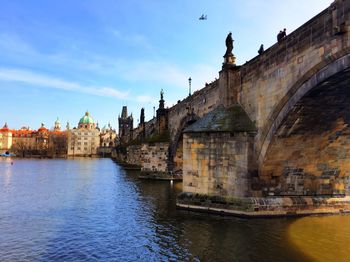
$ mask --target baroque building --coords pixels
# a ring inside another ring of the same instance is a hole
[[[66,141],[64,138],[66,132],[58,131],[50,131],[42,124],[38,130],[32,130],[28,127],[23,127],[17,130],[8,128],[7,124],[6,122],[2,129],[0,129],[0,153],[9,152],[17,154],[19,156],[36,156],[34,155],[43,156],[49,156],[54,150],[57,141],[56,136],[64,137],[59,140]],[[66,155],[66,150],[60,150],[60,155]],[[66,149],[66,146],[61,147]]]
[[[98,150],[100,143],[100,132],[89,112],[86,112],[84,116],[80,120],[78,124],[78,128],[75,128],[67,130],[68,134],[68,156],[93,156],[97,155]]]
[[[56,122],[55,120],[53,131],[61,131],[61,124],[58,117],[57,116]]]
[[[107,127],[105,126],[101,129],[100,134],[100,140],[99,155],[102,156],[110,156],[112,152],[113,148],[115,148],[117,139],[117,134],[115,128],[114,130],[110,124],[109,123]]]
[[[107,127],[105,126],[101,129],[100,134],[100,147],[106,148],[110,147],[111,148],[115,147],[116,143],[117,133],[116,135],[116,130],[112,128],[112,127],[109,123]]]

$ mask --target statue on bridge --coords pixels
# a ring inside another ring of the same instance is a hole
[[[227,65],[231,66],[231,65],[235,66],[235,57],[232,52],[233,48],[233,41],[234,41],[232,37],[232,33],[230,31],[226,38],[225,42],[226,46],[226,52],[224,56],[224,66]]]
[[[233,45],[233,41],[234,41],[232,37],[232,33],[230,31],[229,34],[227,36],[225,41],[227,49],[225,54],[224,57],[226,57],[226,56],[231,54],[232,56]]]
[[[160,94],[160,99],[163,100],[163,98],[164,92],[162,88]]]

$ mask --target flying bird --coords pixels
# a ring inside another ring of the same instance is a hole
[[[202,14],[199,18],[199,20],[207,20],[207,15]]]

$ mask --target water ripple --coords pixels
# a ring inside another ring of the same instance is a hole
[[[293,220],[247,220],[200,214],[176,210],[175,199],[181,188],[181,184],[172,184],[165,182],[152,182],[137,180],[137,172],[126,173],[109,159],[76,159],[74,160],[15,160],[14,166],[5,161],[0,161],[0,261],[155,261],[307,261],[308,258],[287,242],[286,230]]]

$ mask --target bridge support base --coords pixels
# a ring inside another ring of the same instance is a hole
[[[279,217],[302,216],[325,214],[333,214],[350,213],[350,196],[342,197],[331,197],[327,196],[311,197],[292,196],[288,197],[278,197],[256,198],[252,197],[232,198],[227,198],[186,193],[182,193],[178,198],[177,203],[177,208],[200,212],[218,214],[241,217],[257,218],[268,217]]]

